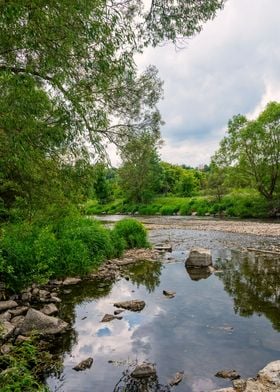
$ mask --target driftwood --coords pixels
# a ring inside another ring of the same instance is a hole
[[[248,251],[258,252],[260,253],[271,254],[280,255],[280,251],[273,251],[261,249],[253,248],[247,248]]]

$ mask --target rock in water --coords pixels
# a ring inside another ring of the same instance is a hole
[[[169,298],[174,298],[176,294],[176,292],[174,291],[163,290],[163,295],[164,295]]]
[[[177,372],[170,381],[169,384],[170,386],[174,386],[177,385],[183,380],[184,376],[184,372],[183,371],[181,372]]]
[[[68,325],[67,323],[60,319],[55,317],[45,315],[45,314],[32,308],[29,309],[25,318],[20,328],[20,334],[25,335],[31,335],[34,331],[44,335],[51,335],[60,333],[65,331]]]
[[[109,322],[115,319],[121,320],[122,318],[121,316],[117,316],[109,314],[105,314],[101,321],[102,322]]]
[[[221,370],[215,374],[216,377],[223,378],[227,378],[233,380],[240,378],[240,375],[234,370]]]
[[[131,377],[139,379],[146,378],[148,378],[156,375],[156,370],[153,364],[147,363],[143,363],[139,365],[132,371],[131,376]]]
[[[79,371],[83,371],[90,368],[91,367],[93,362],[93,358],[90,357],[82,361],[77,365],[73,368],[74,370]]]
[[[199,267],[207,267],[211,265],[212,265],[212,258],[211,253],[209,249],[197,248],[195,248],[191,250],[189,255],[186,261],[186,266]]]
[[[145,306],[145,302],[140,300],[132,300],[130,301],[126,301],[115,303],[114,304],[115,307],[124,309],[134,311],[141,311]]]
[[[51,303],[46,305],[41,309],[41,312],[45,314],[46,315],[51,316],[57,313],[58,313],[58,308],[54,305],[56,304]]]

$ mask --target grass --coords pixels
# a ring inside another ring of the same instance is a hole
[[[120,213],[129,214],[152,215],[191,215],[194,213],[199,216],[212,215],[245,218],[263,218],[269,216],[269,211],[268,204],[263,197],[256,192],[250,189],[243,189],[234,191],[224,196],[219,200],[212,196],[203,196],[189,197],[185,198],[172,196],[155,198],[150,204],[138,204],[129,203],[122,199],[118,199],[108,204],[100,205],[95,200],[91,200],[86,203],[84,207],[84,213],[89,215],[102,213],[111,214]]]

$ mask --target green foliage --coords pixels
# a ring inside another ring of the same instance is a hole
[[[160,183],[161,175],[161,169],[159,156],[157,150],[158,142],[158,138],[150,133],[146,132],[127,143],[122,150],[121,156],[122,160],[122,165],[119,170],[120,186],[126,199],[130,202],[141,203],[146,203],[154,198]]]
[[[67,276],[86,275],[108,258],[121,256],[125,248],[147,246],[146,231],[139,222],[127,220],[117,223],[115,229],[111,230],[106,228],[99,222],[93,219],[83,218],[76,214],[72,214],[56,221],[51,222],[21,223],[5,225],[0,242],[0,278],[6,282],[7,286],[15,290],[20,289],[33,283],[44,283],[52,277],[58,278]]]
[[[0,374],[0,387],[2,392],[47,392],[48,388],[41,383],[40,378],[42,379],[43,373],[51,363],[51,356],[46,352],[39,352],[36,347],[32,342],[24,342],[20,345],[14,346],[9,354],[1,355],[0,360],[0,369],[2,370]]]
[[[126,249],[131,248],[144,248],[149,246],[147,238],[147,232],[144,226],[138,221],[130,218],[126,218],[116,223],[113,232],[116,233],[117,237],[121,238],[125,241]]]
[[[239,115],[230,120],[228,126],[228,135],[222,140],[219,150],[213,158],[213,162],[220,167],[225,167],[232,166],[236,172],[242,177],[247,179],[247,184],[252,185],[264,197],[273,204],[274,201],[279,200],[280,188],[280,104],[275,102],[270,102],[256,120],[249,121],[243,116]]]

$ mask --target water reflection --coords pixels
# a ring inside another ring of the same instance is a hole
[[[186,270],[190,277],[192,281],[198,281],[202,279],[206,279],[210,277],[211,276],[211,272],[209,268],[207,267],[195,268],[186,266]]]
[[[233,251],[231,260],[220,260],[215,264],[224,272],[218,276],[223,281],[225,290],[234,298],[234,308],[235,312],[242,316],[247,317],[252,316],[254,313],[258,315],[263,314],[272,322],[273,327],[280,332],[280,257],[263,255],[252,253],[242,253]]]
[[[133,377],[133,371],[132,367],[130,367],[124,371],[120,380],[119,380],[114,388],[113,392],[170,392],[171,390],[170,385],[164,385],[160,384],[157,374],[151,375],[150,377],[138,378]]]
[[[184,371],[186,376],[176,388],[176,392],[192,392],[209,391],[231,385],[229,381],[215,378],[215,373],[223,368],[234,368],[244,377],[252,376],[267,363],[280,358],[280,348],[279,333],[271,327],[270,319],[275,326],[280,319],[279,304],[279,273],[280,265],[265,258],[258,258],[250,254],[246,255],[228,251],[213,251],[213,258],[221,272],[210,276],[204,271],[187,271],[183,262],[165,264],[144,262],[127,270],[124,278],[109,285],[100,281],[84,283],[73,288],[71,293],[64,295],[61,317],[70,322],[75,331],[65,335],[62,342],[57,341],[57,349],[64,353],[64,366],[60,375],[49,378],[48,383],[51,391],[76,392],[107,392],[142,391],[168,391],[168,379],[178,371]],[[99,322],[106,313],[114,314],[114,302],[138,299],[146,301],[146,307],[140,312],[123,311],[123,319],[104,323]],[[140,382],[131,378],[132,366],[145,361],[156,364],[157,376],[147,382]],[[95,358],[92,368],[78,374],[72,368],[87,357]],[[163,290],[173,290],[177,292],[175,298],[167,299],[163,294]],[[267,317],[257,317],[254,313],[263,314]],[[271,310],[275,319],[270,316]]]
[[[151,262],[147,261],[142,262],[128,267],[126,275],[131,279],[132,283],[139,287],[140,285],[144,285],[148,291],[150,293],[154,291],[156,287],[160,284],[160,279],[162,264],[161,262],[155,261]]]

